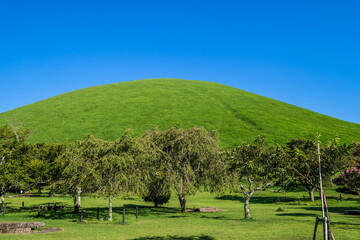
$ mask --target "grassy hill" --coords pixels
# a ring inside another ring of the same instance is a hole
[[[21,122],[32,130],[30,142],[45,142],[70,141],[83,138],[86,133],[92,133],[97,137],[110,140],[114,140],[128,128],[133,129],[135,135],[143,134],[146,130],[158,125],[160,129],[165,129],[175,126],[181,128],[189,128],[195,126],[202,126],[209,130],[217,129],[220,134],[221,145],[231,147],[235,146],[247,140],[254,140],[258,134],[265,135],[270,143],[276,142],[282,144],[292,138],[313,138],[317,131],[322,133],[322,141],[329,140],[337,134],[343,142],[350,142],[354,140],[360,141],[360,125],[340,120],[275,100],[217,83],[176,79],[148,79],[98,86],[74,91],[31,104],[0,114],[0,125],[9,122],[17,123]]]

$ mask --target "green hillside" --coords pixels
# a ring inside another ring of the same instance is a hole
[[[360,125],[340,120],[278,101],[221,84],[209,82],[174,79],[147,79],[87,88],[64,94],[31,104],[0,114],[0,124],[9,122],[22,123],[32,130],[30,142],[45,142],[70,141],[83,138],[84,134],[91,133],[100,138],[114,140],[128,128],[133,129],[135,135],[143,134],[146,130],[155,126],[165,129],[175,126],[182,128],[189,128],[195,126],[202,126],[209,130],[217,129],[220,133],[221,145],[231,147],[235,146],[246,140],[251,140],[260,134],[266,136],[269,142],[276,142],[282,144],[292,138],[313,138],[317,131],[323,134],[322,141],[328,140],[338,135],[343,142],[350,142],[354,140],[360,141]]]

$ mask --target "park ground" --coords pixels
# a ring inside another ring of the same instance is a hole
[[[177,198],[174,194],[167,205],[157,208],[153,208],[151,203],[145,203],[140,198],[128,199],[114,199],[114,222],[107,222],[107,199],[86,197],[82,198],[82,206],[84,213],[84,220],[80,223],[78,214],[74,214],[72,205],[73,199],[69,197],[49,197],[45,195],[37,197],[21,197],[7,198],[7,214],[0,217],[0,222],[45,222],[46,227],[57,227],[65,229],[59,232],[39,234],[16,235],[12,234],[0,236],[1,239],[123,239],[154,239],[158,240],[171,239],[191,240],[199,239],[203,240],[222,239],[311,239],[313,234],[316,216],[321,216],[321,202],[318,196],[314,202],[309,202],[307,192],[293,192],[279,193],[267,191],[255,193],[251,199],[250,205],[252,219],[244,220],[243,203],[243,197],[239,194],[230,193],[222,195],[211,194],[206,192],[198,193],[194,196],[187,196],[187,208],[206,207],[216,207],[225,211],[209,213],[189,212],[181,214]],[[346,239],[360,239],[360,216],[344,215],[345,211],[351,209],[360,209],[360,200],[358,196],[339,192],[335,189],[326,189],[333,232],[337,240]],[[42,212],[40,217],[37,216],[37,205],[48,203],[60,203],[68,207],[64,210]],[[126,224],[122,224],[122,213],[124,206],[126,210]],[[322,225],[318,229],[318,239],[322,238]],[[101,222],[97,217],[97,210],[100,206],[100,217],[105,220]],[[135,207],[139,207],[139,219],[135,217]],[[342,201],[338,199],[342,194]],[[24,201],[25,207],[21,208]],[[305,194],[306,200],[302,200]]]

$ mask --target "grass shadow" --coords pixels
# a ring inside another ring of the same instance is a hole
[[[292,197],[261,197],[255,196],[250,198],[250,203],[254,203],[269,204],[276,203],[281,202],[279,203],[297,202],[298,200],[298,198]],[[243,197],[239,195],[221,195],[223,196],[216,197],[216,199],[223,200],[227,200],[244,202],[244,197]]]
[[[278,216],[288,216],[303,217],[314,217],[319,216],[319,214],[311,213],[279,213],[275,215]]]
[[[172,214],[180,213],[180,208],[158,207],[157,208],[144,205],[139,205],[127,204],[122,207],[113,207],[113,214],[117,214],[122,215],[124,208],[126,216],[130,215],[135,216],[136,214],[136,206],[138,209],[138,217],[153,215],[151,216],[166,216],[170,218],[181,217],[184,216],[168,216]],[[60,209],[55,212],[54,210],[42,210],[39,217],[37,214],[37,206],[34,205],[23,210],[24,211],[28,210],[29,217],[34,218],[52,219],[61,220],[66,219],[70,221],[76,221],[80,219],[80,212],[75,214],[73,206],[64,209]],[[83,220],[94,220],[98,218],[102,218],[106,219],[108,216],[108,207],[95,207],[91,208],[83,208]],[[10,212],[17,212],[15,210]]]
[[[350,210],[360,210],[360,207],[329,207],[328,209],[329,213],[345,213],[345,211]],[[315,207],[317,206],[312,206],[314,207],[299,207],[299,209],[301,209],[309,211],[316,211],[321,212],[322,210],[321,206]]]
[[[359,223],[355,223],[341,222],[335,222],[337,221],[331,223],[331,225],[335,227],[339,227],[345,229],[356,229],[356,230],[360,229],[360,225]]]
[[[171,235],[163,237],[159,236],[150,236],[131,239],[134,240],[214,240],[216,239],[212,237],[207,235],[191,236],[182,236],[174,235],[170,236]]]

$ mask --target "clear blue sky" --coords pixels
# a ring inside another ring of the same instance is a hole
[[[36,1],[0,0],[0,113],[63,93],[86,87],[145,78],[178,78],[218,82],[289,103],[344,120],[360,123],[360,1],[276,1],[266,0],[260,1],[192,0],[140,1],[134,0],[102,1]]]

